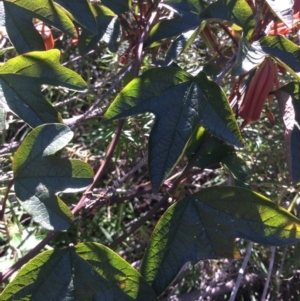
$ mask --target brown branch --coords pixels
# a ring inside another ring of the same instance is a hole
[[[105,171],[112,157],[114,152],[117,145],[117,143],[122,132],[122,130],[124,123],[124,119],[120,119],[118,123],[117,127],[115,131],[114,136],[109,145],[107,151],[106,156],[99,169],[94,177],[93,182],[86,190],[79,202],[77,204],[72,211],[72,212],[75,216],[81,209],[85,207],[85,204],[86,194],[91,191],[95,186],[97,182],[101,177]]]

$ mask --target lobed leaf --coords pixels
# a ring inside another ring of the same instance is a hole
[[[242,28],[244,35],[245,39],[250,40],[255,25],[255,21],[252,10],[246,0],[218,0],[210,5],[202,11],[200,13],[200,17],[204,19],[208,19],[212,21],[222,22],[227,21],[235,24]]]
[[[0,85],[2,96],[0,101],[32,127],[47,123],[57,123],[62,122],[61,116],[44,97],[41,92],[40,86],[44,84],[56,86],[61,86],[73,90],[82,91],[86,89],[86,84],[80,76],[75,72],[61,65],[59,61],[60,55],[59,50],[50,50],[41,52],[32,52],[27,54],[21,55],[7,61],[4,65],[0,66]]]
[[[145,46],[150,47],[154,47],[160,44],[159,41],[169,39],[176,36],[180,36],[187,32],[196,30],[201,22],[198,13],[198,8],[194,5],[193,1],[176,1],[167,1],[167,6],[171,7],[174,13],[174,17],[171,19],[163,20],[153,26],[145,43]]]
[[[98,243],[82,243],[74,247],[71,246],[67,248],[47,251],[37,256],[23,267],[16,276],[4,290],[0,296],[1,301],[18,300],[29,301],[50,301],[57,300],[68,301],[83,300],[108,301],[112,300],[125,301],[158,301],[152,289],[136,270],[118,255],[108,248]]]
[[[83,55],[90,51],[90,50],[94,49],[98,42],[102,40],[107,43],[111,51],[116,51],[118,47],[118,43],[117,42],[119,38],[120,34],[120,21],[118,17],[109,9],[101,5],[92,4],[92,10],[96,20],[97,24],[98,34],[93,35],[87,30],[83,27],[79,40],[78,45],[80,53]]]
[[[189,30],[179,35],[174,41],[168,51],[166,55],[165,61],[165,65],[169,65],[182,53],[190,46],[198,35],[202,28],[202,26],[197,27],[199,28]]]
[[[42,38],[35,28],[35,27],[31,19],[36,18],[48,24],[57,28],[68,35],[75,37],[77,36],[76,30],[71,20],[65,12],[51,0],[37,0],[33,1],[29,0],[8,0],[3,2],[5,10],[5,23],[9,37],[19,54],[34,51],[38,51],[45,50],[44,43]]]
[[[228,170],[233,180],[235,186],[238,186],[244,188],[248,188],[249,186],[246,182],[247,177],[249,174],[249,169],[245,161],[241,158],[235,153],[233,153],[223,158],[221,162],[224,167]]]
[[[197,159],[195,165],[196,166],[203,169],[207,168],[211,169],[220,168],[220,162],[225,158],[230,155],[234,153],[234,147],[225,143],[219,139],[215,137],[210,135],[209,132],[202,127],[199,127],[192,135],[189,141],[185,152],[188,160],[191,160],[195,155],[197,151],[201,148],[202,150],[200,155]]]
[[[276,17],[277,17],[282,21],[284,22],[287,27],[292,28],[293,24],[293,7],[294,1],[292,0],[280,1],[282,0],[266,0],[267,4],[269,5],[271,9],[274,13]]]
[[[206,77],[205,73],[199,73],[195,78],[178,68],[170,67],[162,67],[148,70],[141,76],[133,80],[121,91],[108,109],[104,117],[105,120],[113,120],[147,112],[153,113],[156,117],[149,139],[149,157],[148,157],[150,177],[153,189],[158,190],[160,186],[181,156],[190,137],[196,128],[201,124],[214,135],[230,143],[238,146],[242,146],[242,139],[234,117],[225,95],[220,87]]]
[[[141,274],[152,287],[157,295],[161,294],[171,283],[184,264],[188,262],[196,263],[200,260],[211,258],[226,257],[237,258],[238,253],[234,244],[234,238],[239,237],[251,240],[260,243],[271,245],[285,245],[300,242],[300,221],[294,216],[281,207],[259,194],[246,189],[235,187],[223,187],[219,186],[204,189],[181,200],[167,209],[154,230],[141,265]]]
[[[94,16],[92,10],[92,4],[87,0],[71,0],[73,1],[65,0],[55,0],[55,2],[62,6],[64,8],[70,13],[77,23],[78,23],[87,30],[91,33],[96,35],[98,33],[97,28],[97,24]]]
[[[34,221],[35,221],[45,228],[51,230],[64,230],[68,228],[73,218],[69,209],[57,195],[60,192],[75,192],[83,189],[92,183],[93,175],[93,171],[89,165],[79,160],[72,160],[59,158],[54,155],[57,151],[65,147],[72,138],[73,134],[67,126],[60,124],[47,124],[36,128],[27,136],[15,154],[13,162],[13,168],[15,183],[15,193],[25,210],[32,215]]]

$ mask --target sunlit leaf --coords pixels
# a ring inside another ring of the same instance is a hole
[[[113,300],[124,301],[158,301],[152,289],[136,270],[118,255],[103,245],[95,243],[82,243],[74,247],[71,246],[67,248],[47,251],[39,255],[24,266],[13,280],[5,289],[0,296],[1,301],[16,300],[28,301],[39,300],[51,301],[56,300],[69,301],[82,300],[109,301]]]
[[[299,46],[295,44],[291,41],[280,35],[275,36],[267,36],[260,39],[259,42],[263,51],[269,54],[277,59],[279,64],[281,65],[289,72],[298,80],[300,80],[300,76],[296,74],[300,72],[300,50]]]
[[[218,186],[204,189],[179,201],[168,209],[159,221],[153,233],[142,262],[141,273],[159,296],[171,283],[184,264],[188,262],[195,263],[203,259],[223,257],[237,257],[238,255],[233,243],[236,237],[244,238],[260,243],[271,245],[286,245],[300,242],[300,222],[296,217],[263,196],[259,194],[243,188]]]
[[[122,90],[108,109],[104,117],[107,120],[112,120],[146,112],[150,112],[156,115],[155,123],[152,129],[149,140],[149,155],[148,159],[150,176],[153,189],[157,191],[165,179],[181,156],[190,137],[196,128],[201,124],[214,135],[230,143],[238,146],[242,146],[242,139],[234,117],[228,103],[225,95],[218,85],[208,79],[204,73],[199,73],[195,78],[178,68],[170,67],[153,68],[147,71],[141,76],[133,80]]]
[[[86,89],[86,84],[78,74],[63,66],[59,63],[60,55],[59,50],[50,50],[41,52],[32,52],[27,54],[21,55],[9,60],[0,67],[0,84],[3,96],[0,99],[1,102],[31,126],[34,127],[46,123],[53,123],[62,122],[61,116],[44,97],[41,92],[41,85],[46,84],[56,86],[61,86],[73,90],[82,91]]]
[[[292,28],[293,24],[293,7],[294,1],[292,0],[284,0],[286,1],[278,0],[266,0],[271,9],[274,13],[280,20],[284,22],[287,27]]]
[[[60,192],[75,192],[83,189],[92,183],[93,171],[89,165],[79,160],[70,160],[57,157],[55,153],[67,145],[74,135],[67,126],[60,124],[47,124],[36,128],[28,135],[16,152],[13,161],[13,169],[15,181],[15,191],[16,195],[27,212],[31,214],[34,220],[39,223],[45,228],[51,230],[63,230],[68,228],[72,220],[72,215],[69,209],[57,195]]]

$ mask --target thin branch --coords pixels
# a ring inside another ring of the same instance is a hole
[[[247,247],[246,253],[244,258],[242,266],[239,271],[238,277],[232,290],[231,295],[229,301],[234,301],[239,288],[244,277],[245,271],[249,260],[251,255],[252,248],[254,243],[252,242],[250,242]]]
[[[112,84],[108,90],[103,93],[99,99],[95,101],[95,102],[86,112],[76,119],[73,123],[69,124],[69,126],[72,130],[75,128],[89,116],[106,97],[112,93],[112,92],[116,87],[124,78],[131,70],[133,66],[133,63],[130,63],[122,72],[116,81]]]
[[[10,142],[12,143],[4,144],[2,149],[0,149],[0,155],[5,155],[5,154],[13,152],[20,146],[21,142]]]
[[[118,120],[118,124],[114,134],[114,136],[109,145],[107,151],[105,158],[102,163],[95,176],[94,175],[93,183],[88,187],[78,203],[77,204],[72,211],[72,212],[75,216],[81,209],[85,207],[85,205],[86,193],[90,192],[95,186],[97,182],[101,177],[106,170],[107,167],[114,153],[117,143],[122,132],[122,130],[124,123],[124,119]]]
[[[280,288],[281,280],[280,275],[281,277],[282,273],[284,267],[286,255],[287,255],[288,248],[287,245],[284,249],[283,254],[281,258],[281,263],[278,272],[276,274],[276,285],[277,283],[276,291],[274,299],[274,301],[277,301],[279,299],[280,295]]]
[[[121,178],[114,181],[114,185],[113,186],[115,189],[121,186],[128,177],[134,173],[139,169],[146,164],[148,158],[147,153],[142,160],[127,173]]]
[[[276,252],[276,247],[274,246],[272,247],[271,248],[271,256],[268,270],[268,274],[266,282],[264,288],[263,293],[261,297],[261,301],[265,301],[266,299],[267,293],[269,288],[270,280],[271,282],[272,273],[274,265],[275,256]]]

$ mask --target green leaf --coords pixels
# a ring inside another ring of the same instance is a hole
[[[237,58],[233,67],[232,71],[232,75],[234,76],[238,76],[247,73],[251,70],[256,67],[261,63],[262,63],[265,58],[266,54],[262,49],[259,43],[255,41],[251,45],[246,39],[242,38],[241,38],[239,42],[239,46],[238,51]]]
[[[174,18],[172,19],[163,20],[156,24],[151,30],[145,44],[146,47],[154,47],[160,44],[158,41],[169,39],[176,36],[179,36],[190,31],[193,31],[197,29],[201,22],[196,8],[191,2],[193,1],[184,1],[178,2],[172,1],[168,1],[167,5],[172,8],[175,14]]]
[[[32,16],[23,9],[11,3],[4,1],[5,9],[5,20],[8,35],[16,50],[19,54],[29,52],[34,50],[39,51],[45,50],[44,42],[41,36],[36,29],[32,21]]]
[[[67,126],[60,124],[47,124],[35,128],[26,138],[15,154],[13,162],[13,169],[15,181],[15,189],[16,195],[27,212],[33,216],[34,221],[40,224],[45,228],[51,230],[63,230],[67,229],[72,221],[72,214],[68,208],[57,195],[60,192],[75,192],[83,189],[92,183],[93,176],[93,172],[89,165],[79,160],[70,160],[57,157],[55,153],[67,145],[74,135]]]
[[[40,254],[24,266],[17,275],[5,289],[0,296],[1,301],[15,301],[19,300],[28,301],[40,300],[83,301],[109,301],[113,300],[124,301],[158,301],[152,289],[136,270],[128,264],[125,260],[108,248],[98,243],[82,243],[74,247],[47,251]]]
[[[238,146],[242,146],[242,139],[237,125],[226,97],[224,93],[218,85],[208,79],[204,73],[199,73],[195,78],[179,68],[169,67],[162,67],[148,70],[141,76],[130,82],[119,94],[108,109],[104,117],[107,120],[113,120],[147,112],[153,113],[156,117],[149,139],[149,158],[148,158],[150,177],[153,189],[157,191],[164,180],[180,158],[189,139],[196,128],[201,124],[214,135],[230,143]]]
[[[78,45],[80,53],[83,55],[90,51],[90,50],[94,49],[98,42],[102,40],[108,44],[111,51],[116,51],[118,46],[117,41],[120,35],[120,20],[112,11],[105,7],[101,5],[92,5],[94,16],[95,16],[98,28],[98,35],[91,35],[89,31],[83,28],[79,40]]]
[[[192,29],[185,32],[179,35],[174,41],[168,51],[166,57],[165,61],[165,65],[169,65],[182,53],[190,46],[198,35],[201,30],[202,26],[199,26],[196,30]]]
[[[101,0],[101,3],[109,8],[116,14],[121,14],[128,11],[130,9],[131,5],[131,1],[129,0]]]
[[[36,50],[45,50],[44,43],[42,38],[33,25],[32,19],[36,18],[44,22],[57,28],[68,35],[75,37],[78,35],[72,22],[65,12],[51,0],[38,0],[34,1],[28,0],[8,0],[3,2],[5,9],[5,21],[8,34],[18,53],[24,53]]]
[[[233,154],[235,150],[233,146],[224,144],[224,142],[215,137],[211,136],[203,127],[199,127],[193,134],[188,144],[186,151],[187,158],[190,160],[201,147],[203,148],[201,154],[197,159],[195,166],[203,169],[206,168],[214,169],[216,168],[220,168],[220,162],[225,158]]]
[[[153,288],[157,295],[161,294],[173,280],[184,264],[188,262],[195,263],[203,259],[223,257],[236,257],[237,254],[233,244],[234,238],[238,237],[269,245],[286,245],[300,242],[300,222],[297,218],[262,195],[243,188],[218,186],[202,190],[181,200],[169,208],[161,218],[154,230],[141,265],[141,274]]]
[[[55,0],[56,4],[57,3],[67,10],[80,25],[86,29],[91,33],[96,35],[98,33],[97,28],[97,24],[94,15],[92,11],[92,4],[87,0],[71,0],[73,1],[65,0]]]
[[[246,163],[242,158],[238,157],[236,153],[231,153],[231,154],[225,157],[221,160],[222,165],[229,171],[234,181],[235,186],[243,187],[244,188],[248,188],[248,184],[246,184],[246,179],[249,174],[249,169]]]
[[[86,84],[78,74],[63,66],[59,63],[60,54],[58,50],[50,50],[41,52],[32,52],[27,54],[21,55],[9,60],[0,67],[0,83],[3,95],[0,100],[3,104],[8,106],[12,111],[26,122],[33,127],[46,123],[53,123],[62,122],[61,116],[43,96],[39,88],[43,84],[56,86],[60,86],[73,90],[82,91],[86,89]]]
[[[267,36],[260,39],[259,42],[263,51],[272,56],[276,58],[279,64],[281,65],[289,72],[298,80],[300,80],[299,74],[295,74],[300,72],[300,47],[295,44],[281,35],[277,35],[275,36]]]
[[[278,0],[266,0],[266,1],[275,15],[277,17],[282,21],[284,22],[287,27],[292,28],[293,24],[293,7],[294,1],[290,0],[284,0],[286,1]]]
[[[221,22],[228,21],[237,25],[241,27],[244,33],[244,37],[248,40],[250,39],[255,25],[255,21],[252,10],[248,4],[246,0],[219,0],[207,6],[207,8],[200,12],[200,17],[205,19],[209,19],[215,22]]]

